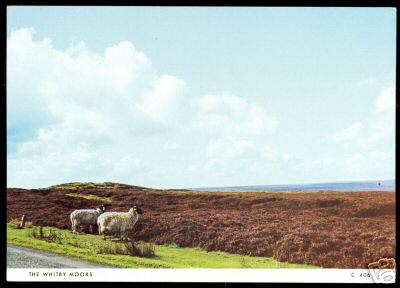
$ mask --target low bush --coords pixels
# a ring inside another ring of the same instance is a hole
[[[31,236],[36,239],[47,241],[47,242],[62,243],[62,241],[63,237],[61,233],[56,231],[55,230],[50,228],[47,233],[45,233],[42,226],[38,227],[40,228],[34,227],[31,231]]]
[[[93,246],[96,253],[101,254],[105,254],[124,255],[128,255],[128,254],[125,248],[122,244],[109,241],[110,242],[98,243],[94,244],[94,246]]]
[[[137,257],[150,258],[155,256],[155,251],[154,244],[150,243],[140,242],[135,242],[131,240],[130,241],[121,243],[116,243],[111,241],[100,243],[95,243],[93,246],[96,253],[101,254],[127,255],[133,256]]]
[[[155,251],[154,244],[150,243],[140,242],[137,243],[131,240],[131,241],[124,243],[126,249],[131,256],[135,256],[139,257],[150,258],[155,256]]]

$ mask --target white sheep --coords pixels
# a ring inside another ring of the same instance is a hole
[[[128,211],[130,212],[106,212],[101,215],[97,218],[98,230],[100,236],[101,234],[104,240],[106,235],[117,235],[123,240],[128,238],[126,234],[132,230],[139,219],[139,214],[143,214],[142,213],[141,209],[135,206]]]
[[[93,231],[93,225],[96,225],[97,221],[97,219],[103,212],[104,214],[105,208],[103,204],[95,209],[81,209],[73,211],[70,215],[71,222],[72,226],[72,231],[76,233],[78,228],[82,225],[89,225],[89,229],[91,234]]]

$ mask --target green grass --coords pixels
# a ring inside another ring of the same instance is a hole
[[[7,224],[7,243],[22,246],[34,248],[55,253],[67,255],[80,258],[86,260],[118,267],[135,268],[316,268],[315,266],[311,266],[299,264],[292,264],[279,262],[269,257],[253,257],[227,253],[223,252],[207,252],[198,248],[182,248],[175,245],[155,245],[155,252],[156,256],[152,258],[143,258],[124,255],[100,254],[96,253],[96,247],[104,245],[122,245],[124,244],[115,242],[111,239],[104,241],[100,236],[94,235],[82,234],[76,235],[67,230],[63,230],[51,227],[44,227],[44,232],[51,230],[60,234],[61,238],[60,243],[48,242],[33,238],[31,234],[34,227],[23,229],[14,229],[11,225]]]
[[[46,188],[40,188],[40,190],[55,189],[68,189],[66,190],[73,189],[78,189],[97,188],[106,188],[108,189],[113,188],[111,189],[119,188],[128,187],[129,185],[110,182],[97,183],[91,182],[70,182],[72,183],[67,183],[56,185],[50,186]]]
[[[110,203],[113,201],[110,198],[102,197],[90,194],[84,194],[72,193],[68,193],[64,195],[66,196],[80,198],[82,198],[90,200],[97,200],[106,203]]]

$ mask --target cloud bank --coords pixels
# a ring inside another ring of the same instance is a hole
[[[91,51],[83,41],[61,50],[56,49],[49,38],[35,39],[35,30],[30,28],[12,31],[7,41],[7,186],[33,188],[73,181],[111,181],[160,188],[292,183],[323,181],[375,179],[394,174],[395,148],[395,86],[384,86],[375,98],[364,119],[358,119],[335,131],[315,131],[321,137],[329,140],[310,139],[311,145],[327,145],[317,149],[328,154],[316,156],[312,151],[302,152],[293,138],[288,152],[278,145],[282,135],[296,129],[296,120],[287,122],[294,127],[280,127],[278,120],[291,115],[275,115],[256,102],[250,101],[244,96],[211,91],[204,95],[197,95],[188,89],[185,80],[170,74],[159,75],[149,58],[129,41],[124,41],[111,46],[98,53]],[[378,80],[372,78],[362,85],[378,85]]]
[[[7,187],[39,187],[69,181],[116,181],[147,186],[169,187],[201,185],[204,178],[210,179],[209,184],[216,184],[219,179],[213,168],[226,175],[226,181],[236,173],[236,169],[250,164],[249,159],[264,161],[270,156],[268,139],[277,130],[277,119],[263,108],[239,96],[220,93],[212,93],[205,95],[193,95],[187,90],[185,80],[171,75],[157,75],[150,59],[130,42],[124,41],[106,49],[100,54],[90,51],[84,42],[79,42],[62,51],[53,47],[51,39],[34,39],[35,29],[20,29],[11,33],[7,42]],[[225,171],[220,167],[232,167]]]

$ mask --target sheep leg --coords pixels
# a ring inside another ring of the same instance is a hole
[[[72,231],[73,233],[77,233],[77,225],[76,221],[73,221],[72,224]]]
[[[79,220],[77,221],[76,219],[75,226],[75,232],[78,234],[82,233],[82,224]]]
[[[127,234],[126,236],[126,232],[122,232],[121,234],[121,238],[123,241],[127,241],[128,239]]]
[[[94,233],[93,232],[93,226],[94,225],[90,224],[89,229],[90,234]]]

